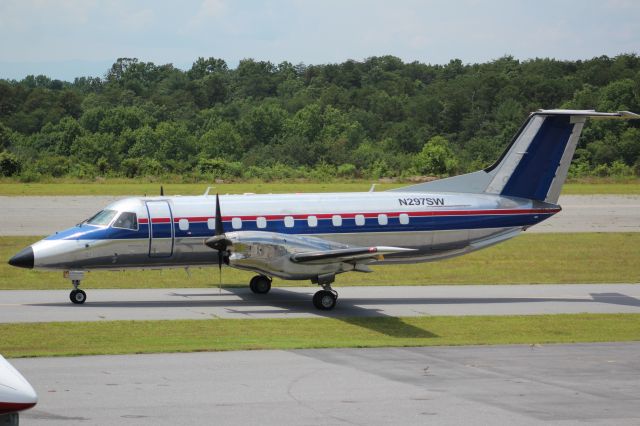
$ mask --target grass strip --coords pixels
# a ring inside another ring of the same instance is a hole
[[[237,182],[220,184],[208,183],[179,183],[141,182],[137,180],[115,179],[109,179],[99,182],[71,182],[63,180],[46,183],[23,183],[7,181],[0,181],[0,196],[11,196],[106,195],[120,196],[145,195],[158,195],[162,183],[166,195],[178,194],[183,195],[201,195],[206,189],[208,185],[213,187],[212,193],[219,192],[222,194],[255,193],[338,192],[357,192],[368,191],[373,181],[367,180],[324,182]],[[563,194],[591,195],[596,194],[621,194],[625,195],[640,194],[640,180],[634,179],[618,182],[607,179],[568,183],[563,188]],[[411,183],[376,183],[376,192],[404,186],[411,185]]]
[[[86,355],[272,349],[363,347],[392,347],[458,345],[531,344],[590,342],[634,341],[640,340],[640,314],[564,314],[558,315],[519,316],[407,317],[276,319],[241,320],[230,319],[155,321],[127,321],[0,324],[0,352],[7,357],[67,356]]]
[[[526,234],[493,247],[460,257],[436,262],[407,265],[393,265],[375,266],[373,274],[349,273],[338,275],[336,285],[423,285],[446,284],[508,284],[553,283],[631,283],[640,282],[640,268],[637,263],[640,250],[640,233],[576,233],[572,234]],[[87,288],[161,288],[216,287],[218,283],[218,272],[210,268],[192,269],[188,276],[183,269],[116,272],[104,271],[95,271],[88,274],[83,284]],[[62,278],[62,272],[46,272],[27,270],[9,266],[5,261],[26,246],[36,241],[41,237],[0,237],[0,289],[59,289],[70,288],[69,282]],[[253,274],[226,267],[223,272],[224,287],[245,286]],[[296,286],[308,284],[303,281],[285,281],[275,279],[274,286]]]
[[[249,182],[214,184],[204,183],[173,183],[125,181],[113,181],[107,180],[101,183],[79,183],[67,182],[45,183],[0,183],[0,195],[13,196],[24,196],[91,195],[120,195],[124,196],[139,195],[159,195],[161,184],[166,195],[202,195],[208,186],[212,187],[211,193],[219,192],[221,194],[264,193],[288,193],[305,192],[309,193],[322,192],[361,192],[368,191],[371,186],[371,181],[319,182]],[[376,185],[376,190],[381,191],[397,187],[405,186],[409,184],[386,184],[382,183]]]

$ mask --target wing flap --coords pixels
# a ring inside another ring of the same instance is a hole
[[[359,247],[339,249],[305,252],[292,254],[290,258],[293,262],[300,263],[322,263],[351,262],[369,259],[374,260],[382,260],[383,256],[388,254],[404,252],[410,251],[414,251],[414,249],[403,248],[399,247],[378,246],[372,247]]]

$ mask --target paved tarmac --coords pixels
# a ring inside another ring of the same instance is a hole
[[[553,424],[558,425],[640,425],[640,343],[631,343],[513,346],[447,347],[266,351],[15,359],[11,361],[33,384],[40,397],[37,407],[22,414],[22,425],[166,425],[187,424],[254,425],[515,425]]]
[[[110,203],[124,197],[102,196],[54,196],[12,197],[0,196],[0,236],[21,235],[48,235],[71,226],[91,216]],[[640,195],[595,195],[581,196],[567,195],[560,198],[559,204],[563,207],[563,211],[546,221],[531,228],[528,232],[640,232]]]
[[[224,289],[220,294],[218,289],[139,289],[87,290],[88,298],[84,305],[74,305],[69,302],[67,290],[50,290],[0,291],[0,323],[70,321],[198,319],[214,319],[218,318],[241,319],[317,317],[417,316],[432,315],[524,315],[570,313],[640,313],[640,284],[562,284],[558,285],[507,285],[336,287],[340,295],[337,307],[331,312],[318,311],[312,306],[311,296],[317,290],[314,286],[285,288],[274,288],[268,295],[256,295],[246,288]]]

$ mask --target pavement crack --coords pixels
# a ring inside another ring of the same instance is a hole
[[[317,404],[311,404],[295,396],[292,389],[303,380],[324,370],[325,369],[319,368],[304,374],[300,375],[292,380],[287,387],[287,395],[299,405],[307,409],[324,417],[328,417],[332,419],[346,424],[358,426],[364,426],[366,423],[357,423],[345,418],[340,417],[333,414],[329,414],[324,410],[317,409]]]

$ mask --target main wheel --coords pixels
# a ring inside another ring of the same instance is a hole
[[[322,290],[315,293],[313,297],[313,303],[316,308],[320,310],[326,310],[324,311],[332,310],[335,306],[337,302],[337,295],[330,291],[326,290]]]
[[[72,303],[77,304],[83,304],[86,300],[86,293],[82,290],[77,289],[79,290],[72,290],[70,293],[70,299]]]
[[[265,294],[269,292],[271,288],[271,280],[267,277],[263,275],[257,275],[252,278],[250,282],[250,288],[254,293],[259,294]]]

